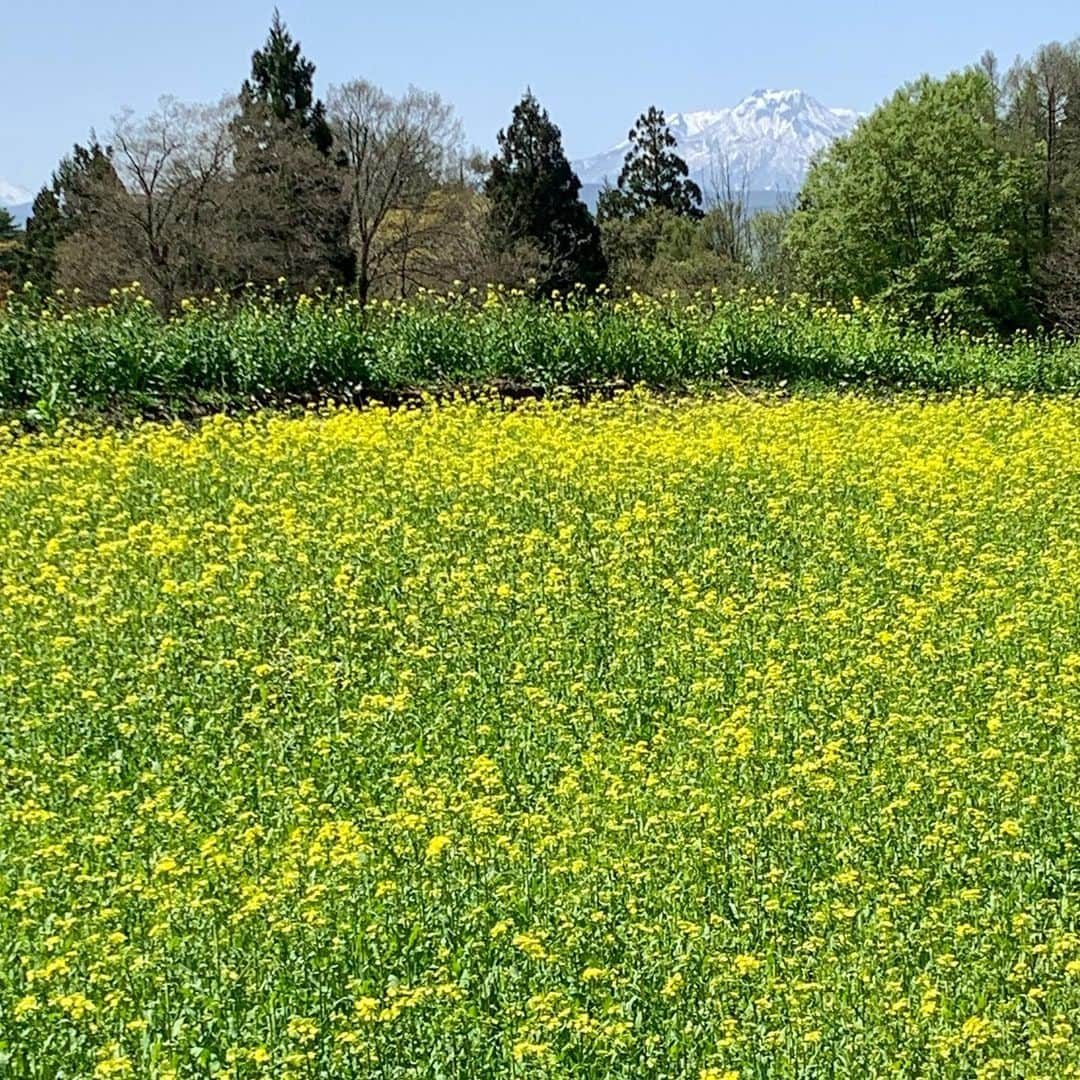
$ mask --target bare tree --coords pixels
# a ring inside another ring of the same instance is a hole
[[[61,284],[81,286],[91,297],[103,295],[111,285],[136,278],[143,282],[149,296],[169,309],[183,292],[207,285],[212,277],[211,253],[225,193],[231,154],[228,126],[229,102],[210,107],[187,105],[164,97],[155,112],[140,120],[128,111],[116,119],[108,141],[108,168],[98,169],[78,195],[87,212],[80,215],[75,231],[60,245],[58,278]]]
[[[1064,45],[1055,42],[1041,47],[1030,62],[1016,61],[1003,82],[1003,97],[1006,103],[1005,130],[1036,140],[1041,147],[1043,177],[1040,198],[1040,235],[1044,246],[1051,246],[1068,173],[1077,167],[1077,159],[1080,154],[1080,129],[1075,121],[1080,105],[1080,42]]]
[[[1072,218],[1060,226],[1053,248],[1044,255],[1038,267],[1038,278],[1046,314],[1052,322],[1074,336],[1080,336],[1080,221],[1075,214]]]
[[[781,202],[775,209],[759,211],[751,218],[752,248],[751,266],[753,278],[761,288],[784,295],[792,293],[796,282],[796,268],[793,256],[786,243],[786,235],[794,210],[794,199]]]
[[[377,284],[388,276],[408,279],[409,257],[401,253],[424,246],[419,234],[443,228],[444,217],[425,211],[433,192],[451,178],[462,159],[462,132],[452,108],[436,94],[411,88],[398,100],[366,81],[359,80],[332,89],[328,99],[328,114],[337,152],[345,173],[345,194],[350,214],[350,227],[356,262],[356,291],[363,302]]]
[[[708,215],[709,227],[711,231],[710,246],[727,257],[735,265],[745,267],[749,263],[752,249],[751,216],[749,202],[749,178],[745,169],[737,179],[731,160],[722,148],[713,147],[710,157],[710,172],[709,201],[711,205]]]
[[[214,106],[189,105],[164,97],[156,111],[140,121],[128,111],[117,120],[109,140],[116,170],[128,197],[115,199],[104,225],[111,225],[116,241],[155,291],[163,307],[171,308],[182,292],[207,285],[212,275],[214,240],[225,196],[232,151],[229,124],[233,104],[226,100]]]

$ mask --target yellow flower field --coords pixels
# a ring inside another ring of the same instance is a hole
[[[888,403],[849,398],[672,402],[633,393],[606,404],[469,404],[214,420],[200,426],[27,436],[0,428],[0,1075],[7,1077],[663,1077],[722,1080],[774,1077],[1063,1077],[1080,1075],[1080,411],[1075,400],[970,397]]]

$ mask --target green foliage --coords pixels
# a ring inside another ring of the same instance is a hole
[[[601,222],[614,218],[637,217],[651,210],[660,209],[679,216],[701,217],[702,194],[697,184],[689,178],[688,165],[675,151],[677,141],[667,124],[664,113],[652,105],[636,122],[628,134],[630,145],[615,188],[605,187],[598,200],[597,217]]]
[[[13,217],[6,208],[0,206],[0,302],[4,301],[8,291],[14,281],[21,262],[21,232],[17,227]]]
[[[93,227],[104,195],[122,190],[122,185],[111,160],[110,151],[94,139],[86,146],[76,144],[71,153],[62,159],[48,184],[39,191],[33,202],[25,231],[24,251],[20,276],[42,294],[51,293],[56,283],[61,244],[81,229],[88,231]]]
[[[602,217],[600,227],[604,252],[608,264],[611,283],[617,288],[630,287],[650,291],[647,283],[650,268],[655,258],[662,237],[667,214],[660,210],[653,210],[635,217],[608,213]],[[611,199],[617,200],[622,197],[616,189],[608,188],[609,204]]]
[[[699,218],[692,218],[655,205],[633,217],[607,217],[600,226],[612,283],[616,289],[628,287],[650,293],[673,289],[685,291],[716,286],[729,287],[746,275],[746,268],[739,265],[727,255],[722,211],[714,210]]]
[[[489,201],[493,245],[498,252],[509,252],[522,243],[534,244],[547,261],[546,277],[538,284],[545,294],[555,288],[565,292],[579,282],[593,288],[605,279],[606,267],[598,229],[579,194],[581,185],[563,150],[560,131],[530,91],[513,110],[512,123],[498,134],[499,153],[492,159],[484,191]]]
[[[995,91],[984,72],[972,70],[939,81],[925,77],[901,90],[811,168],[788,235],[805,285],[819,295],[844,303],[854,296],[885,302],[910,314],[978,329],[1029,326],[1035,322],[1030,275],[1035,180],[1034,161],[1000,137],[995,116]]]
[[[421,389],[442,390],[502,382],[525,387],[590,386],[614,381],[672,387],[745,378],[807,380],[940,390],[960,389],[1080,391],[1080,346],[1059,339],[1020,334],[1008,341],[912,327],[862,305],[848,315],[797,298],[785,303],[748,294],[728,296],[717,290],[652,298],[633,293],[610,301],[575,291],[566,301],[538,303],[515,291],[420,296],[411,302],[373,302],[365,307],[343,294],[275,300],[269,293],[249,292],[234,302],[221,295],[202,301],[186,301],[178,314],[165,319],[137,289],[126,289],[105,308],[66,307],[62,297],[42,305],[29,293],[14,296],[0,317],[0,408],[25,413],[44,401],[56,412],[114,408],[147,412],[324,395],[389,395]]]
[[[280,123],[296,127],[304,133],[321,153],[328,154],[332,145],[332,138],[323,103],[314,98],[313,85],[315,64],[302,56],[300,42],[295,43],[275,9],[266,44],[252,55],[250,78],[243,83],[240,96],[242,116],[257,104],[267,107],[274,118]]]

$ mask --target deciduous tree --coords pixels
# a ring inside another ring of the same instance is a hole
[[[402,288],[407,289],[411,269],[418,269],[417,251],[430,251],[450,222],[434,201],[434,192],[451,180],[463,161],[461,128],[452,108],[436,94],[413,88],[397,99],[362,79],[333,89],[329,101],[330,124],[338,154],[349,218],[349,236],[355,260],[355,289],[360,300],[365,302],[372,289],[386,277],[397,278]]]
[[[1039,234],[1045,251],[1053,246],[1058,225],[1068,215],[1067,204],[1080,194],[1080,44],[1062,45],[1056,42],[1040,47],[1030,61],[1017,61],[1005,80],[1005,130],[1015,135],[1021,147],[1035,146],[1040,162],[1040,179],[1038,191]]]
[[[899,91],[812,166],[787,235],[807,288],[820,295],[843,303],[855,296],[884,300],[917,316],[952,320],[972,327],[1009,329],[1035,322],[1029,269],[1038,166],[1030,153],[1002,139],[995,114],[995,93],[985,71],[974,69],[939,80],[925,77]]]
[[[182,295],[209,287],[225,273],[222,217],[227,201],[228,168],[230,163],[229,102],[210,108],[188,105],[164,97],[155,111],[142,119],[127,111],[118,118],[110,134],[109,171],[102,170],[84,186],[81,196],[85,209],[58,247],[59,283],[79,287],[95,298],[106,294],[110,286],[137,278],[151,297],[165,309],[172,308]]]

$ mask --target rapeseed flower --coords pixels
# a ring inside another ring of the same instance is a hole
[[[11,959],[0,981],[0,1053],[11,1076],[368,1076],[401,1067],[483,1075],[745,1078],[848,1063],[862,1075],[1069,1077],[1079,1072],[1080,942],[1074,919],[1080,786],[1080,658],[1075,639],[1080,591],[1080,406],[1068,399],[796,397],[766,406],[738,396],[676,402],[636,391],[591,403],[464,401],[401,410],[332,408],[105,431],[0,434],[0,624],[2,936]],[[625,301],[655,315],[653,298]]]

